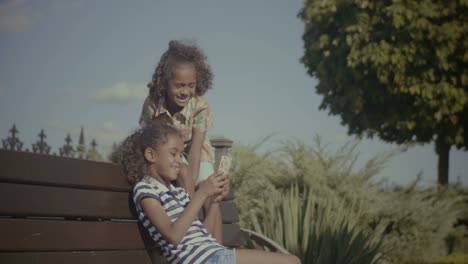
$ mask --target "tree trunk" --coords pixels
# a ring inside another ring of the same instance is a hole
[[[444,141],[444,137],[439,135],[436,141],[436,152],[438,155],[438,183],[442,185],[447,185],[448,183],[449,161],[449,153],[451,146]]]

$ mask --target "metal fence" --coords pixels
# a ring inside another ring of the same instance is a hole
[[[82,126],[77,146],[73,146],[70,134],[66,135],[64,144],[58,149],[58,152],[51,152],[51,146],[46,141],[47,137],[43,129],[39,132],[37,141],[31,144],[31,148],[27,148],[18,136],[19,132],[15,123],[9,131],[8,136],[4,139],[2,139],[2,144],[1,148],[8,150],[15,151],[30,152],[47,155],[54,155],[64,157],[102,161],[105,160],[101,154],[97,150],[98,145],[95,139],[92,139],[89,147],[85,145],[84,133],[84,129]]]
[[[31,152],[39,154],[50,155],[73,158],[100,161],[108,161],[107,157],[104,156],[96,150],[98,145],[95,139],[92,140],[89,146],[85,146],[84,129],[82,126],[78,141],[75,147],[72,143],[72,139],[69,132],[64,139],[64,143],[58,150],[58,152],[52,152],[51,146],[46,141],[47,136],[42,128],[36,142],[31,144],[31,148],[27,148],[18,136],[19,132],[15,124],[12,127],[9,131],[8,136],[4,139],[2,139],[2,144],[0,147],[7,150],[25,152]],[[233,141],[227,138],[221,137],[211,138],[211,143],[215,150],[216,161],[215,162],[215,169],[219,164],[219,158],[223,155],[229,153],[233,143]],[[113,150],[118,146],[115,142],[113,145]]]

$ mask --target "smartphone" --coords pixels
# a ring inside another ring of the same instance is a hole
[[[232,157],[227,155],[223,155],[220,160],[220,162],[218,170],[219,171],[223,172],[224,175],[228,175],[230,168],[232,160]]]

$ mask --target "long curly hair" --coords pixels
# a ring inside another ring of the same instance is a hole
[[[206,57],[202,50],[196,45],[194,41],[187,41],[171,40],[169,43],[169,48],[161,57],[159,62],[152,76],[152,80],[148,83],[149,95],[153,102],[157,102],[160,97],[165,95],[165,90],[167,89],[169,80],[173,79],[173,72],[174,66],[187,63],[194,65],[196,70],[196,95],[200,96],[205,94],[207,90],[212,88],[213,74],[209,65]]]
[[[180,132],[172,126],[159,123],[153,123],[143,128],[138,129],[121,142],[114,152],[110,156],[111,161],[123,167],[123,170],[127,177],[129,184],[133,185],[142,179],[146,175],[148,174],[148,163],[143,154],[146,148],[150,147],[156,150],[163,144],[167,143],[168,136],[174,134],[180,136]]]

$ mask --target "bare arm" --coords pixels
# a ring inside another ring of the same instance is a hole
[[[192,140],[189,152],[189,162],[191,170],[191,174],[195,181],[198,179],[200,167],[201,153],[206,134],[206,132],[203,132],[196,128],[193,128],[192,133]]]
[[[187,164],[182,163],[181,166],[181,170],[176,180],[178,186],[179,186],[185,189],[189,196],[190,197],[194,196],[195,188],[195,183],[192,176],[190,175],[191,171],[190,166]]]

